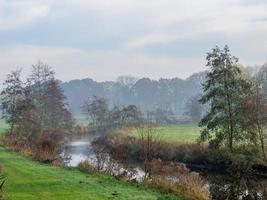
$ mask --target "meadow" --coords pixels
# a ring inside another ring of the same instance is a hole
[[[170,125],[157,127],[155,128],[156,132],[158,138],[166,141],[175,142],[195,142],[198,138],[200,135],[200,130],[202,129],[195,124],[185,124],[183,125]],[[136,129],[128,131],[130,136],[131,135],[134,136],[139,137],[139,131]],[[125,129],[124,133],[127,132]]]

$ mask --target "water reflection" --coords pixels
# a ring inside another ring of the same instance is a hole
[[[267,200],[267,180],[263,178],[249,176],[249,178],[244,174],[240,177],[235,177],[229,174],[221,174],[211,173],[207,174],[207,173],[203,175],[205,177],[209,184],[209,191],[211,195],[211,198],[215,200]]]
[[[67,165],[70,166],[74,167],[78,166],[78,164],[82,161],[90,159],[90,153],[92,150],[91,146],[91,142],[89,138],[85,138],[81,140],[74,140],[70,142],[67,149],[69,156],[69,160],[67,161]]]

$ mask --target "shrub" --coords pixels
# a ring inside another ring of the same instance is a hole
[[[186,199],[195,200],[204,200],[209,199],[209,193],[206,187],[206,185],[205,181],[201,178],[199,174],[195,172],[192,172],[185,175],[183,175],[175,185],[175,187],[177,190],[176,192],[181,195],[185,197]]]
[[[150,163],[151,167],[151,177],[144,179],[144,184],[145,184],[151,187],[159,190],[165,193],[169,193],[177,195],[185,198],[191,200],[199,199],[200,200],[204,200],[209,199],[209,193],[206,187],[206,183],[200,176],[198,173],[189,171],[184,164],[178,165],[172,163],[168,164],[163,164],[160,159],[155,159]]]
[[[180,143],[175,145],[176,153],[175,158],[176,156],[176,161],[184,162],[189,163],[202,164],[206,164],[207,160],[208,149],[207,146],[198,144],[196,143]]]
[[[27,157],[29,157],[33,155],[32,151],[28,148],[23,148],[19,150],[19,154],[22,156]]]
[[[42,134],[32,148],[33,154],[34,159],[45,162],[51,163],[60,158],[58,156],[60,153],[60,147],[59,140],[56,134],[48,133],[44,133],[43,136]]]
[[[81,161],[78,165],[78,169],[83,172],[90,173],[94,173],[98,172],[98,171],[95,166],[94,166],[87,160],[83,161]]]

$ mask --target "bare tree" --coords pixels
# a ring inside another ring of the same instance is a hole
[[[148,177],[151,175],[151,163],[153,159],[157,159],[159,156],[159,150],[161,143],[158,132],[157,131],[152,125],[141,126],[138,130],[137,129],[140,140],[140,151],[141,149],[140,155],[140,159],[141,159],[143,163],[143,167],[146,175],[144,176]]]
[[[242,125],[244,130],[249,133],[248,138],[252,141],[256,146],[259,140],[260,144],[260,145],[264,159],[266,160],[265,143],[265,139],[266,135],[265,131],[267,127],[267,102],[261,89],[261,87],[260,80],[254,80],[254,81],[250,90],[250,94],[244,101],[242,105],[243,107],[243,123]]]

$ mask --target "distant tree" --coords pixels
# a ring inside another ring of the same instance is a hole
[[[129,126],[135,126],[141,123],[142,114],[138,108],[134,105],[130,105],[128,106],[124,106],[120,108],[119,106],[114,106],[109,112],[109,126],[114,127],[120,128],[124,126],[126,127]]]
[[[125,86],[130,86],[130,87],[134,85],[137,81],[138,79],[132,76],[128,75],[126,76],[119,76],[116,81],[121,84]]]
[[[191,97],[188,101],[185,106],[185,110],[186,110],[185,114],[189,116],[193,122],[200,122],[202,115],[203,109],[201,103],[199,102],[200,96],[201,95],[198,95]]]
[[[121,128],[123,126],[122,111],[120,107],[118,106],[114,106],[109,113],[109,125],[114,128]]]
[[[260,86],[262,91],[262,93],[265,99],[267,99],[267,63],[263,65],[257,74],[257,78],[260,82]]]
[[[94,126],[100,129],[105,129],[108,123],[108,119],[109,115],[108,105],[106,99],[99,97],[95,96],[92,98],[90,98],[84,103],[83,108],[84,113],[86,114],[89,120],[91,120]]]
[[[165,107],[166,103],[170,107],[173,113],[177,116],[184,114],[184,106],[185,100],[202,92],[201,85],[205,75],[205,71],[191,76],[185,80],[177,78],[169,79],[161,79],[157,81],[146,78],[143,78],[137,81],[129,81],[119,80],[115,82],[110,81],[106,82],[96,82],[91,79],[73,80],[69,82],[61,83],[61,85],[67,98],[73,113],[80,117],[81,113],[81,107],[88,97],[98,96],[105,97],[108,101],[110,109],[115,105],[126,106],[131,104],[135,105],[144,113],[155,110],[156,107]]]
[[[130,126],[133,125],[136,125],[140,123],[142,115],[140,111],[137,107],[138,106],[132,105],[128,105],[130,106],[123,107],[122,111],[121,109],[122,125]]]
[[[160,106],[156,107],[156,109],[152,111],[148,114],[150,118],[152,118],[156,124],[161,125],[166,124],[170,124],[174,122],[174,114],[171,109],[168,105],[164,105],[166,106]]]
[[[209,70],[206,76],[206,80],[203,86],[204,93],[200,101],[203,104],[210,103],[210,108],[206,115],[202,119],[199,126],[205,127],[201,133],[201,139],[205,140],[209,139],[211,145],[216,147],[226,140],[228,146],[231,151],[233,150],[234,141],[242,139],[240,128],[241,112],[241,103],[246,95],[247,82],[242,77],[241,71],[238,65],[238,59],[230,54],[229,46],[225,46],[222,50],[218,47],[212,49],[212,52],[207,54],[207,66]],[[211,137],[214,132],[215,136]]]

